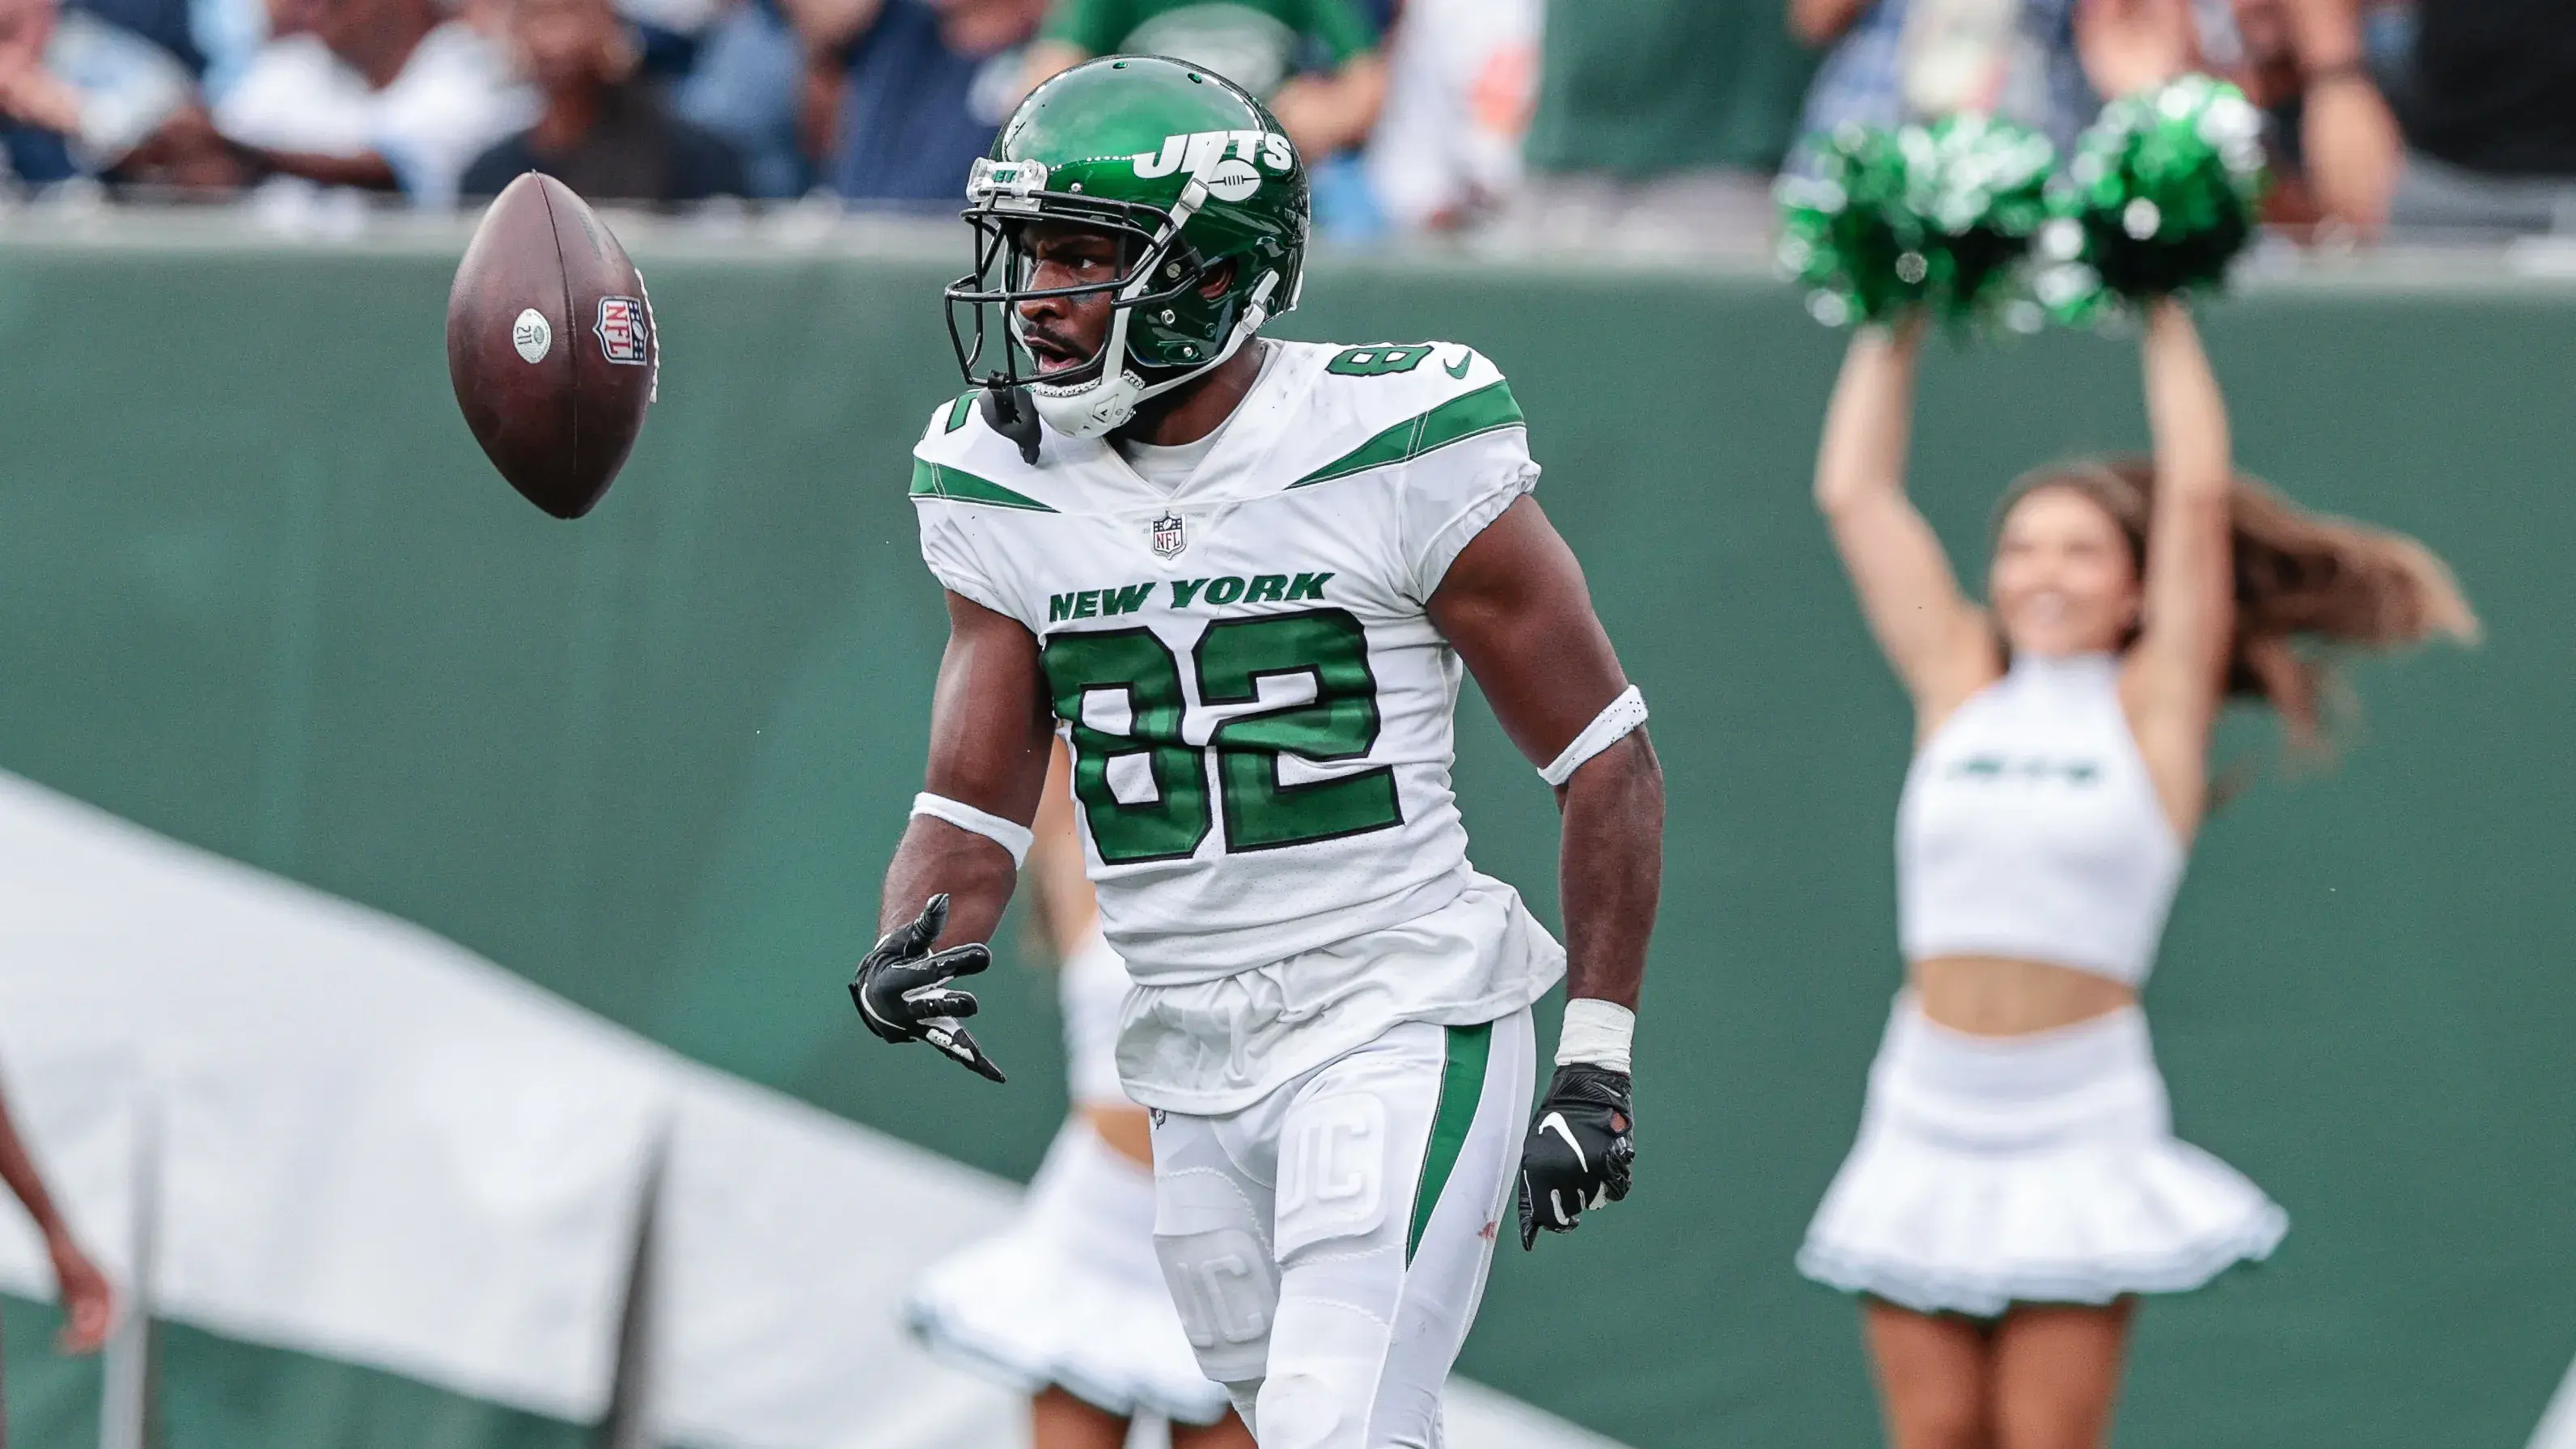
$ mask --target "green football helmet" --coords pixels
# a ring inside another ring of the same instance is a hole
[[[1036,88],[1003,126],[989,156],[973,163],[964,218],[975,231],[975,270],[946,289],[951,342],[968,381],[1004,397],[1025,391],[1039,419],[1070,437],[1096,437],[1126,423],[1144,401],[1195,379],[1233,354],[1271,317],[1296,305],[1310,223],[1309,183],[1304,167],[1278,123],[1254,97],[1212,72],[1164,57],[1110,56],[1073,67]],[[1111,324],[1100,353],[1081,367],[1039,376],[1020,336],[1019,304],[1038,297],[1104,293],[1114,299]],[[1122,241],[1120,273],[1113,281],[1038,291],[1020,233],[1033,220],[1107,231]]]

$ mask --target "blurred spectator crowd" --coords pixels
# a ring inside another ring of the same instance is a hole
[[[370,193],[439,209],[491,195],[520,171],[542,168],[595,199],[662,205],[823,197],[850,209],[944,213],[959,204],[963,175],[1018,99],[1044,78],[1091,55],[1122,51],[1180,55],[1260,92],[1315,168],[1319,222],[1330,235],[1477,230],[1549,245],[1665,250],[1764,233],[1771,173],[1800,163],[1796,141],[1850,120],[1878,125],[1966,110],[2008,114],[2068,141],[2103,99],[2186,66],[2235,78],[2275,119],[2275,221],[2366,237],[2392,225],[2474,232],[2576,232],[2576,11],[2563,0],[1784,0],[1594,0],[0,0],[0,195],[94,181],[133,198],[363,206]]]

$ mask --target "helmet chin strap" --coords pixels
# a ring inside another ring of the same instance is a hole
[[[1276,272],[1265,273],[1222,348],[1208,361],[1160,382],[1147,383],[1127,361],[1126,340],[1131,308],[1117,308],[1103,356],[1119,358],[1120,366],[1114,377],[1107,373],[1071,388],[1051,389],[1040,383],[1029,386],[1030,398],[1040,418],[1053,430],[1075,438],[1099,437],[1129,422],[1143,403],[1197,379],[1230,359],[1267,319],[1267,301],[1279,280]]]

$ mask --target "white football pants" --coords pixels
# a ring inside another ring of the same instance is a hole
[[[1440,1391],[1472,1323],[1498,1236],[1518,1230],[1506,1221],[1536,1069],[1531,1013],[1467,1029],[1411,1022],[1286,1084],[1244,1111],[1209,1118],[1157,1112],[1154,1136],[1156,1252],[1203,1373],[1224,1385],[1263,1449],[1440,1449]]]

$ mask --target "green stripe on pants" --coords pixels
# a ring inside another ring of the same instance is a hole
[[[1441,1088],[1425,1153],[1406,1241],[1406,1262],[1410,1263],[1464,1144],[1479,1105],[1491,1045],[1492,1023],[1447,1028]]]

